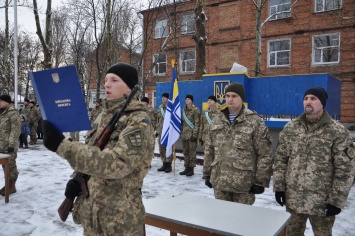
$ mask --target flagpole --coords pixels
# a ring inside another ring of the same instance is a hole
[[[175,147],[175,143],[172,148],[173,150],[173,159],[174,165],[173,167],[174,177],[176,173],[176,156]]]

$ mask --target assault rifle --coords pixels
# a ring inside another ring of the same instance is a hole
[[[110,137],[113,132],[118,121],[122,116],[127,107],[139,89],[137,84],[132,90],[130,94],[127,96],[126,101],[122,109],[114,114],[110,121],[99,135],[94,141],[94,145],[101,149],[102,151],[108,142]],[[90,179],[90,175],[85,174],[81,172],[77,172],[73,179],[80,183],[81,193],[85,199],[89,197],[89,193],[87,185],[87,181]],[[73,208],[73,204],[74,200],[72,200],[66,197],[58,209],[58,213],[62,221],[65,222],[69,214]]]

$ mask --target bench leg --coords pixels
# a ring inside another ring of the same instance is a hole
[[[9,170],[9,159],[6,160],[5,169],[5,203],[8,203],[9,201],[9,179],[10,175]]]

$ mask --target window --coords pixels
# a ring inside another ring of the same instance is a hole
[[[157,75],[165,75],[166,73],[166,68],[167,62],[166,64],[167,55],[165,54],[155,54],[153,59],[153,63],[154,62],[156,63],[154,69],[154,74]]]
[[[270,17],[271,15],[270,20],[273,20],[287,18],[291,16],[291,12],[286,12],[289,11],[290,11],[291,5],[291,0],[271,0],[270,3]],[[284,13],[281,13],[282,12]]]
[[[340,35],[339,33],[336,33],[332,34],[327,34],[323,35],[313,36],[313,45],[312,50],[313,64],[325,64],[338,63],[340,58]]]
[[[194,14],[190,14],[186,15],[182,15],[181,26],[181,34],[191,34],[195,32],[195,23]]]
[[[268,63],[270,67],[285,66],[291,65],[290,64],[290,46],[291,44],[290,39],[279,39],[281,40],[277,40],[269,41],[268,50],[269,48],[268,59]]]
[[[195,51],[182,51],[180,54],[180,70],[182,73],[195,72]]]
[[[342,8],[341,7],[342,1],[340,0],[315,0],[315,12],[321,12],[334,10]]]
[[[167,19],[162,19],[164,20],[160,20],[156,21],[155,26],[155,30],[154,28],[155,35],[153,36],[157,39],[158,38],[162,38],[167,37],[168,33],[167,24]]]

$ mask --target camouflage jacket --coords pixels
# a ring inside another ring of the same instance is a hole
[[[274,165],[274,191],[286,191],[286,206],[301,214],[320,215],[324,215],[326,203],[329,203],[340,208],[344,207],[354,176],[355,150],[350,133],[344,126],[332,119],[325,110],[319,122],[309,129],[307,128],[305,114],[287,124],[281,132],[279,138]]]
[[[166,105],[162,104],[159,107],[157,112],[156,113],[156,132],[160,135],[161,135],[163,127],[164,121],[164,117],[166,110]],[[163,110],[165,112],[162,112],[162,108]]]
[[[156,129],[156,125],[157,121],[156,117],[156,113],[153,107],[149,106],[147,107],[146,107],[148,111],[148,113],[150,117],[151,123],[153,127],[154,131]]]
[[[75,222],[82,224],[84,228],[99,234],[112,235],[140,235],[144,221],[145,212],[140,191],[143,183],[143,179],[146,175],[149,169],[154,152],[154,147],[155,139],[152,126],[150,124],[150,119],[143,104],[135,100],[131,101],[124,114],[119,120],[116,127],[110,138],[108,143],[102,151],[97,147],[93,145],[95,139],[101,132],[112,117],[114,113],[118,111],[123,107],[125,101],[123,98],[115,100],[105,101],[103,105],[103,110],[93,124],[93,129],[87,133],[85,144],[78,142],[71,142],[68,140],[63,140],[57,150],[57,154],[66,159],[74,170],[78,171],[91,175],[88,185],[90,196],[89,198],[79,198],[74,207],[73,217]],[[123,224],[118,231],[112,231],[112,224]]]
[[[9,105],[8,107],[4,109],[0,109],[0,152],[6,152],[9,147],[13,147],[15,150],[15,152],[17,152],[19,145],[18,140],[19,140],[21,124],[20,120],[20,116],[17,110],[13,105]]]
[[[90,121],[92,125],[93,123],[97,117],[102,111],[102,106],[98,106],[98,107],[95,106],[92,110],[90,114]]]
[[[32,109],[29,105],[25,107],[22,113],[23,114],[27,117],[28,122],[31,126],[32,122],[33,124],[37,124],[40,119],[41,119],[41,113],[38,107],[32,107]]]
[[[206,116],[206,112],[211,122],[215,116],[219,113],[220,113],[220,108],[217,107],[213,110],[209,110],[211,109],[204,110],[201,114],[200,125],[199,134],[199,138],[203,140],[204,141],[206,140],[206,136],[208,129],[209,125],[210,125],[208,120]]]
[[[248,109],[243,106],[241,113],[231,125],[229,118],[229,113],[228,108],[222,110],[219,114],[214,117],[213,122],[208,131],[204,152],[204,157],[203,176],[210,176],[210,181],[215,189],[222,191],[241,193],[248,192],[253,184],[269,187],[270,178],[272,174],[272,166],[271,149],[272,139],[268,132],[268,129],[262,120],[255,112]]]
[[[181,136],[182,140],[187,140],[191,138],[192,137],[196,137],[197,139],[199,134],[200,118],[200,111],[196,105],[194,104],[193,103],[189,109],[186,105],[184,108],[183,108],[181,117],[182,123],[182,129]],[[186,116],[190,122],[194,125],[194,128],[191,128],[184,118],[184,111],[186,115]]]

